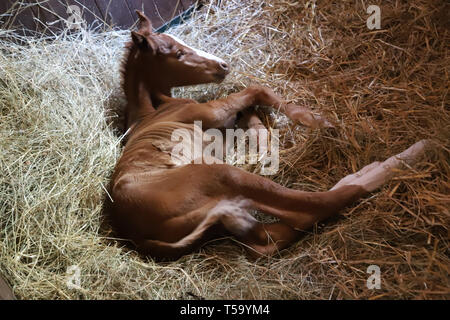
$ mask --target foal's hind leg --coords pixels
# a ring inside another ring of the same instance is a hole
[[[417,142],[404,151],[398,154],[393,156],[382,162],[374,162],[366,166],[358,172],[347,176],[338,182],[331,190],[334,190],[346,185],[359,185],[369,192],[373,191],[391,179],[395,174],[394,170],[403,166],[403,164],[410,165],[415,163],[420,155],[424,152],[430,141],[426,140],[422,140]]]
[[[245,236],[236,236],[237,239],[242,242],[250,255],[256,258],[262,256],[270,256],[286,248],[301,237],[301,232],[300,232],[281,222],[265,223],[256,222],[252,230],[248,232]]]
[[[195,250],[203,244],[210,238],[214,238],[214,227],[223,227],[217,230],[224,230],[235,237],[245,245],[251,255],[257,257],[261,255],[270,255],[277,251],[284,249],[298,237],[299,233],[290,227],[279,222],[278,223],[264,224],[260,223],[248,212],[251,205],[248,200],[240,199],[224,200],[223,201],[212,200],[205,206],[188,215],[195,215],[198,224],[193,230],[183,237],[173,242],[151,239],[143,239],[134,241],[137,248],[141,254],[148,255],[158,259],[176,259]],[[185,215],[175,218],[175,219],[164,227],[165,232],[176,232],[176,229],[184,228],[188,219]],[[216,237],[224,234],[216,233]]]
[[[245,234],[237,237],[250,248],[250,253],[265,254],[270,254],[284,248],[297,239],[300,233],[295,230],[306,230],[315,224],[337,213],[343,208],[367,193],[372,192],[393,177],[395,173],[392,169],[401,167],[404,163],[411,165],[416,162],[424,151],[429,141],[423,140],[416,143],[403,152],[391,157],[383,162],[376,162],[363,168],[357,175],[350,175],[341,180],[342,184],[327,192],[308,193],[285,188],[261,177],[244,172],[235,171],[230,176],[237,186],[236,192],[252,200],[252,207],[279,218],[280,222],[272,224],[256,224]]]
[[[400,168],[405,164],[410,165],[414,164],[425,151],[428,141],[423,140],[416,143],[401,153],[391,157],[383,162],[370,165],[363,168],[360,176],[342,179],[347,182],[325,192],[303,192],[285,188],[267,179],[243,171],[236,168],[230,169],[233,173],[229,174],[230,184],[235,185],[235,192],[252,200],[255,207],[278,218],[286,224],[296,229],[302,230],[307,229],[317,222],[326,219],[362,196],[377,189],[392,178],[395,174],[394,170]]]
[[[182,232],[190,222],[198,224],[186,235],[175,241],[170,241],[150,239],[146,239],[134,240],[138,251],[142,254],[151,256],[157,259],[165,259],[174,260],[193,251],[200,246],[206,241],[207,233],[212,227],[218,223],[219,217],[209,214],[208,213],[214,205],[210,206],[213,202],[215,203],[218,201],[211,201],[210,203],[183,216],[178,217],[167,223],[164,227],[164,231],[168,233],[177,233],[181,228]]]
[[[299,231],[308,229],[318,222],[326,219],[336,214],[343,208],[380,186],[393,176],[393,169],[401,167],[405,163],[412,165],[424,151],[427,141],[420,141],[403,152],[379,164],[365,167],[357,179],[342,179],[350,183],[339,186],[335,189],[324,192],[304,192],[286,188],[268,179],[225,164],[219,165],[191,164],[177,169],[173,169],[172,173],[190,177],[190,185],[195,187],[186,190],[197,191],[196,198],[206,198],[211,200],[201,210],[197,226],[187,235],[173,243],[154,240],[142,240],[138,245],[141,252],[162,257],[169,257],[174,258],[190,252],[203,243],[206,232],[215,225],[220,224],[229,232],[246,245],[251,253],[269,255],[286,247],[300,236]],[[279,218],[280,222],[269,224],[261,224],[248,213],[249,209],[256,209]],[[186,215],[178,216],[180,227],[184,228],[186,221]],[[186,191],[186,199],[193,197]]]

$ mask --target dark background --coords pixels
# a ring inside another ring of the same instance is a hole
[[[24,29],[48,34],[57,33],[61,30],[67,27],[66,20],[72,15],[68,10],[69,5],[77,5],[81,10],[81,16],[89,28],[112,28],[129,29],[137,20],[137,16],[134,10],[143,10],[147,16],[151,19],[154,28],[157,29],[169,22],[196,4],[197,0],[23,0],[19,1],[13,0],[0,0],[0,28],[5,29]]]

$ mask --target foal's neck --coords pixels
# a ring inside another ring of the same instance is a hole
[[[132,48],[126,61],[123,74],[124,80],[123,87],[127,101],[127,106],[125,111],[126,115],[125,131],[129,128],[138,120],[142,117],[155,111],[162,102],[161,97],[166,96],[171,96],[171,87],[162,85],[163,84],[150,80],[159,78],[156,72],[150,78],[142,69],[142,65],[136,55],[136,51]]]

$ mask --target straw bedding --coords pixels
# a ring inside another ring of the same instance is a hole
[[[174,94],[204,101],[221,97],[253,83],[266,84],[289,101],[308,106],[327,115],[336,124],[336,130],[313,130],[293,125],[284,117],[264,108],[259,111],[266,124],[281,130],[281,169],[271,179],[291,188],[313,191],[325,191],[342,177],[373,161],[385,159],[423,138],[433,139],[433,148],[416,167],[399,172],[398,177],[376,192],[343,211],[342,215],[308,231],[300,241],[277,256],[252,262],[232,239],[216,240],[197,252],[170,263],[156,263],[121,247],[100,231],[101,208],[109,176],[121,152],[120,129],[116,126],[124,100],[120,86],[120,63],[129,33],[124,31],[83,32],[51,38],[19,38],[10,31],[0,30],[0,271],[21,299],[145,299],[214,298],[309,299],[450,298],[449,261],[449,154],[450,128],[449,97],[449,6],[447,1],[363,1],[225,0],[209,2],[186,23],[170,30],[189,44],[218,55],[230,62],[233,72],[222,85],[210,85],[176,89]],[[366,25],[368,4],[380,4],[382,30],[369,30]],[[381,289],[369,290],[366,286],[368,265],[379,265],[381,272]],[[68,286],[68,270],[75,265],[80,269],[80,287]],[[258,168],[245,166],[250,172]]]

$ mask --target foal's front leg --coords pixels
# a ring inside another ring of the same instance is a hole
[[[256,141],[260,141],[258,140],[259,138],[260,130],[267,130],[267,129],[259,117],[256,111],[253,107],[251,107],[246,109],[241,112],[242,115],[237,123],[237,127],[243,129],[254,129],[248,131],[249,136],[253,139],[256,139]]]
[[[204,127],[215,128],[223,127],[227,123],[229,119],[235,116],[237,112],[242,111],[251,106],[260,105],[270,106],[278,110],[288,116],[292,121],[312,127],[333,127],[331,123],[323,117],[318,115],[313,114],[311,110],[305,107],[286,103],[270,89],[262,86],[251,86],[238,93],[232,94],[225,98],[213,101],[207,103],[194,105],[181,115],[184,118],[178,121],[188,122],[192,122],[196,120],[202,120]]]
[[[220,103],[224,100],[227,105],[231,104],[231,105],[236,107],[240,111],[245,109],[248,107],[256,105],[264,105],[273,107],[286,115],[293,121],[311,127],[332,127],[331,123],[323,117],[318,115],[314,115],[310,109],[293,104],[289,104],[285,102],[269,88],[257,85],[253,85],[238,93],[228,96],[230,97],[216,101]],[[249,120],[253,119],[255,125],[259,127],[262,122],[258,121],[257,117],[254,113],[248,115]]]
[[[255,129],[256,131],[262,129],[266,129],[266,128],[259,117],[255,109],[250,107],[242,111],[242,116],[239,121],[237,125],[241,128]]]

